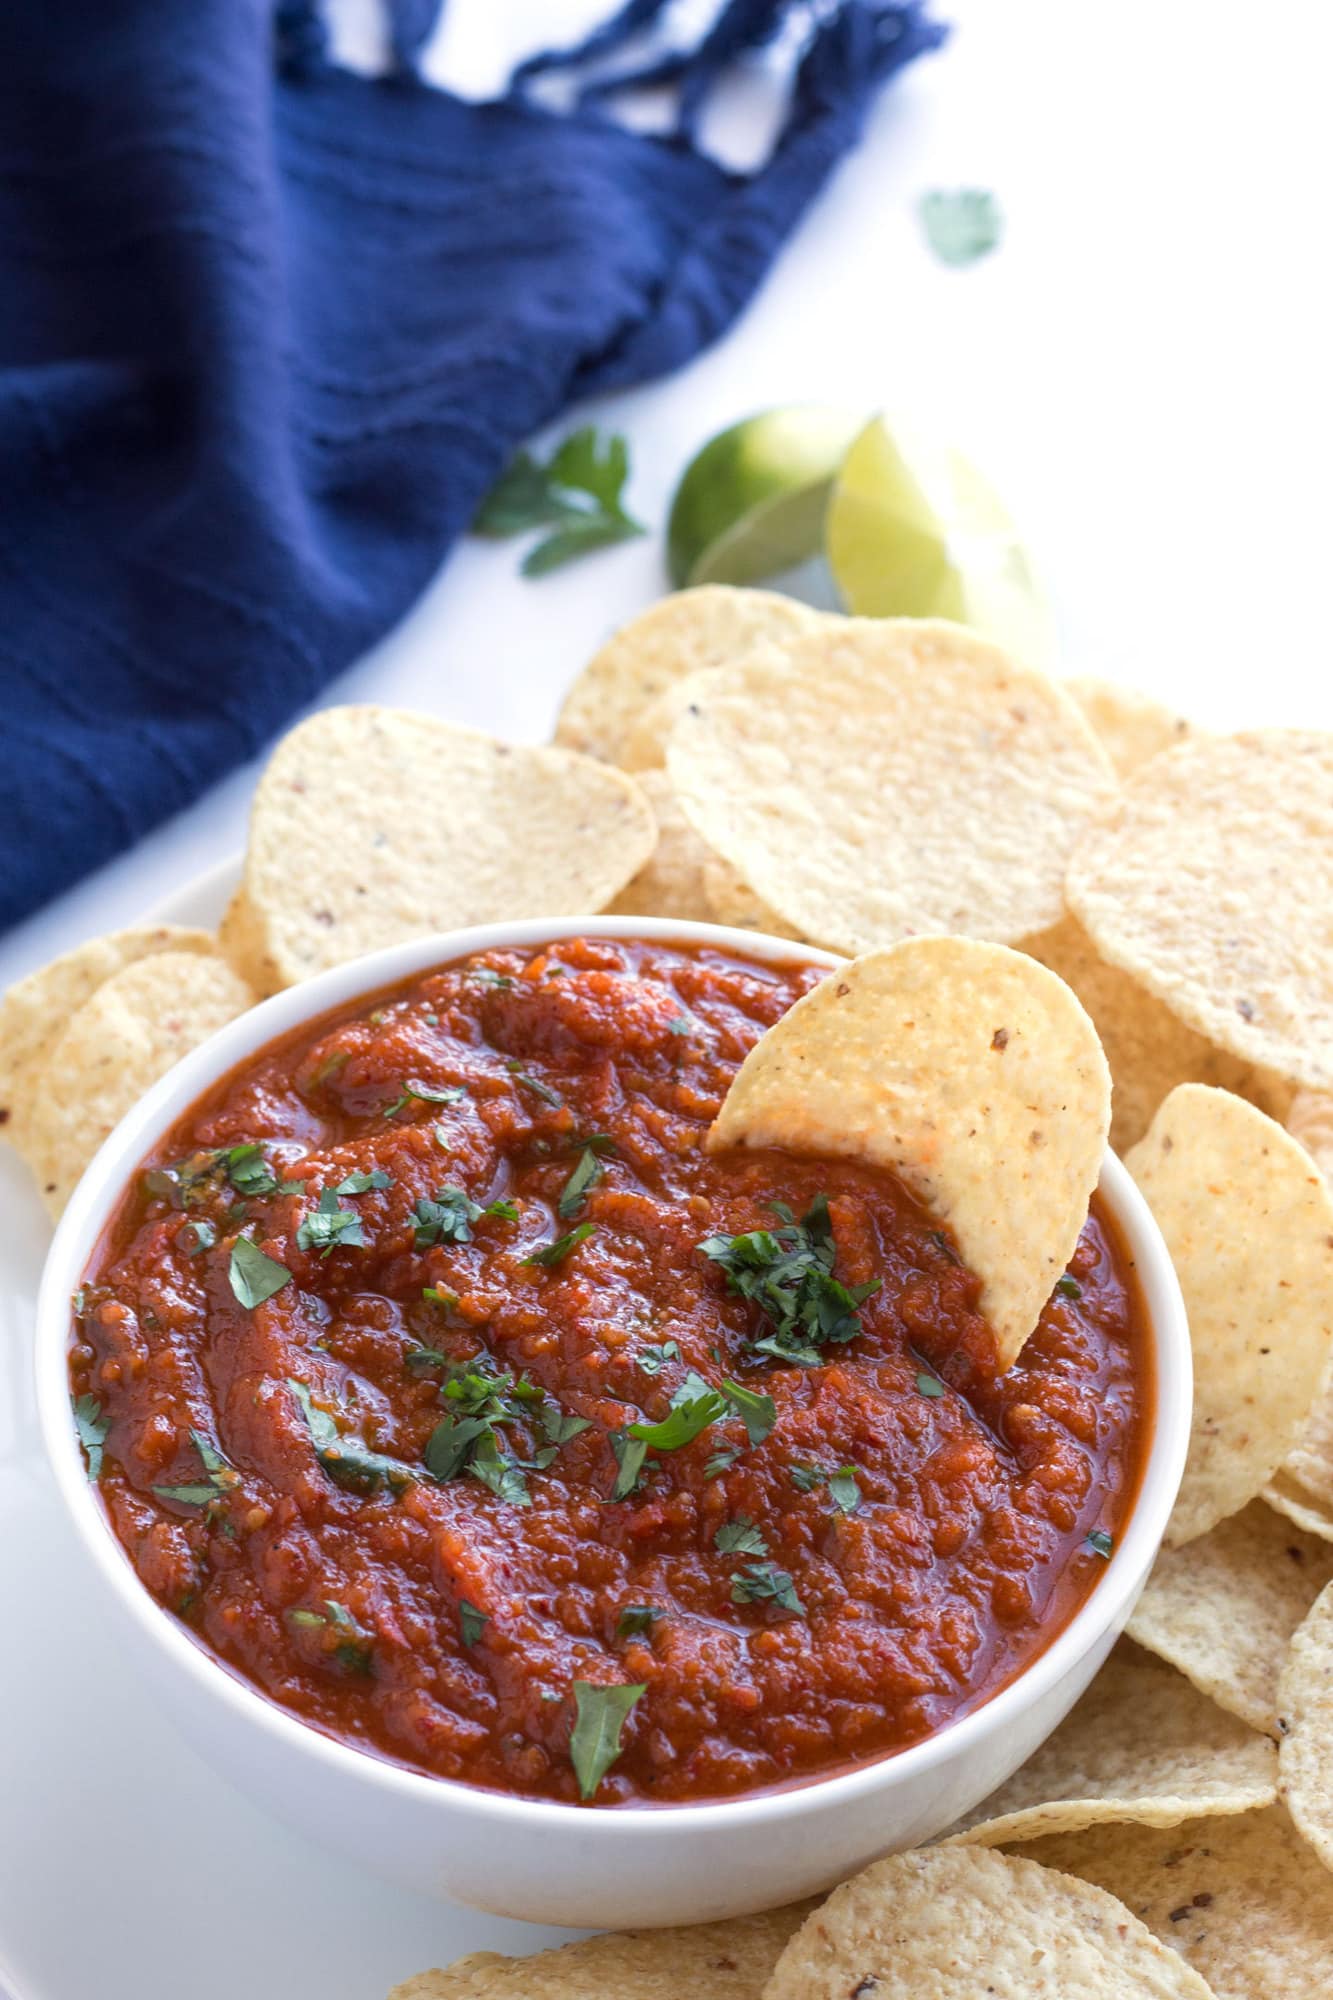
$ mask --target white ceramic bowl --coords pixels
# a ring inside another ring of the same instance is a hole
[[[412,942],[343,966],[264,1002],[187,1057],[121,1122],[84,1175],[57,1230],[44,1273],[37,1328],[38,1397],[45,1442],[61,1495],[104,1583],[127,1647],[191,1743],[222,1775],[316,1841],[335,1847],[396,1882],[511,1917],[572,1926],[651,1925],[721,1918],[784,1902],[832,1884],[882,1852],[927,1841],[1004,1780],[1056,1726],[1094,1675],[1137,1600],[1175,1498],[1188,1442],[1192,1384],[1187,1322],[1164,1242],[1126,1171],[1108,1152],[1099,1185],[1136,1264],[1151,1330],[1157,1382],[1155,1425],[1142,1489],[1127,1530],[1084,1607],[1027,1669],[978,1709],[908,1749],[829,1779],[739,1800],[693,1806],[592,1809],[507,1796],[421,1775],[332,1740],[272,1703],[217,1663],[146,1593],[113,1535],[87,1477],[71,1419],[67,1373],[71,1299],[112,1209],[144,1154],[214,1081],[275,1037],[356,997],[474,951],[588,934],[710,944],[769,962],[837,965],[829,955],[746,932],[661,920],[596,918],[496,925]]]

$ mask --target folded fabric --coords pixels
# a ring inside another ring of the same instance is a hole
[[[530,58],[499,101],[475,104],[422,83],[413,71],[439,0],[395,0],[390,12],[397,73],[372,80],[331,62],[316,6],[238,0],[45,0],[0,9],[0,685],[6,780],[0,926],[11,923],[185,804],[259,746],[409,608],[516,445],[578,397],[672,370],[729,325],[860,124],[882,82],[942,37],[918,5],[849,0],[814,10],[782,133],[768,163],[749,177],[724,170],[696,146],[693,126],[728,63],[806,11],[789,0],[731,0],[697,44],[628,72],[615,61],[663,12],[663,0],[631,0],[578,48]],[[626,131],[604,109],[609,87],[673,84],[679,123],[664,137]],[[559,115],[532,98],[533,80],[563,68],[582,87]]]

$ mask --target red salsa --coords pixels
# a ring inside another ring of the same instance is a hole
[[[679,946],[579,940],[480,955],[308,1024],[235,1069],[178,1123],[135,1179],[77,1297],[71,1376],[78,1425],[112,1525],[145,1588],[219,1660],[282,1707],[329,1734],[424,1772],[525,1795],[612,1805],[719,1799],[827,1773],[907,1746],[984,1701],[1048,1644],[1092,1590],[1135,1499],[1151,1408],[1150,1364],[1132,1266],[1099,1204],[1020,1362],[1000,1377],[972,1278],[947,1235],[887,1173],[771,1151],[710,1157],[703,1141],[736,1067],[762,1031],[822,975]]]

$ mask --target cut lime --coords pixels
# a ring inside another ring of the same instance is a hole
[[[1016,530],[993,487],[961,453],[880,419],[866,426],[849,449],[834,482],[824,517],[827,558],[849,613],[865,616],[937,616],[965,623],[996,639],[1019,657],[1041,666],[1054,650],[1051,612]]]
[[[833,476],[864,423],[863,417],[823,405],[794,405],[763,412],[736,423],[704,445],[683,473],[672,503],[667,532],[668,565],[673,586],[707,583],[750,584],[761,582],[804,561],[821,548],[824,513]]]

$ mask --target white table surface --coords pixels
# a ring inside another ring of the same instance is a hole
[[[1333,407],[1327,258],[1333,141],[1326,106],[1333,18],[1318,0],[1101,0],[935,0],[957,31],[946,51],[915,66],[883,96],[862,149],[842,168],[748,312],[725,340],[678,375],[581,411],[631,438],[633,507],[658,525],[682,464],[712,431],[753,408],[809,397],[908,409],[954,437],[994,478],[1020,520],[1057,601],[1063,666],[1145,685],[1213,724],[1333,723],[1333,663],[1323,600],[1332,566]],[[545,736],[566,681],[610,627],[664,588],[659,535],[531,584],[518,578],[515,546],[463,543],[404,623],[326,692],[328,702],[373,699],[427,708],[526,740]],[[242,842],[254,770],[246,769],[0,942],[0,985],[89,934],[128,920]],[[453,0],[430,69],[478,93],[496,85],[512,53],[606,11],[605,0]],[[961,273],[936,265],[922,244],[913,205],[925,188],[966,184],[993,188],[1008,217],[999,254]],[[342,42],[356,56],[374,54],[368,0],[342,0]],[[730,135],[744,141],[766,99],[762,78],[744,85]]]

